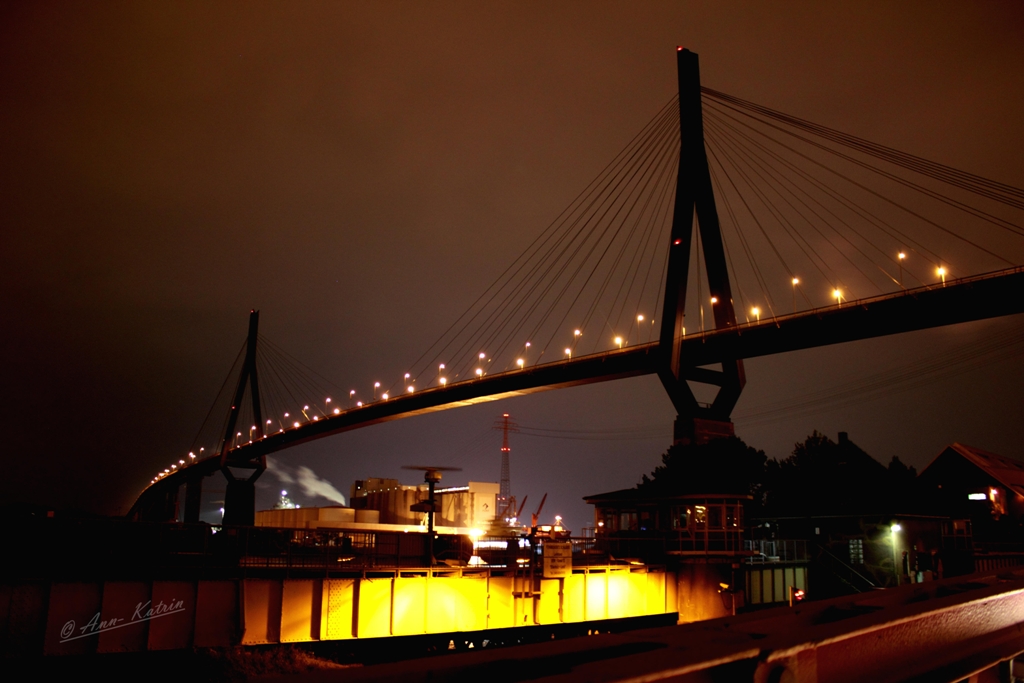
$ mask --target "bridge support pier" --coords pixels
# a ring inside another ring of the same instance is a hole
[[[186,480],[185,491],[184,523],[195,523],[199,522],[199,518],[201,506],[202,482],[202,477],[190,477]]]
[[[253,469],[252,473],[245,479],[238,479],[229,467],[229,454],[236,435],[235,430],[247,384],[250,388],[251,407],[254,424],[248,438],[258,440],[264,437],[256,358],[257,352],[259,312],[253,309],[250,314],[246,351],[220,451],[221,470],[228,481],[225,495],[223,523],[227,525],[252,526],[255,520],[255,492],[254,483],[266,468],[266,459],[264,455],[255,460],[233,465],[239,469]]]
[[[225,495],[223,524],[237,526],[253,526],[255,519],[255,488],[253,482],[246,480],[232,480],[228,482]]]
[[[731,437],[735,436],[734,424],[727,418],[723,419],[716,419],[708,417],[693,417],[678,415],[673,425],[673,445],[703,445],[714,439]]]
[[[742,360],[737,357],[719,359],[721,370],[701,366],[682,354],[691,250],[691,243],[700,246],[696,258],[706,265],[707,299],[696,302],[699,307],[710,306],[715,330],[721,330],[736,326],[736,318],[723,242],[705,146],[698,56],[680,47],[677,53],[680,113],[680,152],[658,355],[658,374],[679,415],[674,427],[674,442],[700,444],[716,438],[735,434],[729,417],[746,382]],[[710,406],[699,403],[689,385],[689,381],[719,388]],[[700,239],[694,240],[695,223]],[[698,289],[701,299],[706,294]]]
[[[239,478],[227,467],[221,469],[228,481],[225,494],[223,524],[234,526],[253,526],[255,522],[255,482],[266,468],[266,459],[262,457],[259,461],[250,464],[254,471],[248,478],[243,479]]]

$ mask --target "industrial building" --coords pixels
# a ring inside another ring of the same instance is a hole
[[[397,479],[371,478],[355,481],[351,488],[350,504],[357,510],[378,511],[381,524],[421,525],[426,527],[426,512],[412,512],[411,507],[428,499],[428,488],[427,484],[403,485]],[[435,495],[439,497],[439,506],[435,514],[434,523],[436,527],[456,527],[464,529],[486,529],[495,517],[499,490],[499,483],[470,481],[467,485],[435,489]]]

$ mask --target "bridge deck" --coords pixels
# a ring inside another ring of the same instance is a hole
[[[683,337],[681,355],[692,369],[710,365],[732,358],[749,358],[1007,315],[1024,312],[1024,266],[1001,271],[820,308]],[[406,417],[538,392],[655,373],[659,343],[655,342],[475,378],[371,403],[239,446],[228,453],[228,464],[243,464],[285,448],[346,431]],[[176,486],[184,483],[184,475],[209,475],[220,467],[219,457],[212,456],[162,478],[153,487]]]

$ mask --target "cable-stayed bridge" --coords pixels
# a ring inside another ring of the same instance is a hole
[[[258,334],[258,313],[252,313],[248,338],[193,450],[156,475],[130,513],[142,519],[173,519],[183,486],[186,521],[198,519],[201,480],[219,470],[228,477],[225,523],[252,523],[253,481],[264,469],[266,455],[310,440],[393,419],[539,391],[657,373],[677,410],[676,440],[701,440],[732,433],[730,416],[745,383],[743,359],[1022,312],[1024,304],[1024,191],[702,87],[695,53],[678,50],[679,91],[570,204],[396,382],[366,393],[334,384]]]

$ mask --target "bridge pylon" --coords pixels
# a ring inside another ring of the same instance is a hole
[[[686,323],[685,312],[691,246],[695,215],[700,253],[695,255],[705,263],[708,286],[708,302],[716,329],[737,325],[719,221],[705,148],[698,55],[683,48],[677,48],[677,59],[679,90],[680,153],[657,365],[659,376],[677,411],[674,435],[675,443],[702,443],[715,438],[734,434],[730,416],[745,383],[743,363],[739,358],[723,360],[720,370],[691,366],[680,352]],[[699,403],[687,381],[719,387],[717,394],[711,405]]]
[[[266,455],[251,461],[229,463],[228,454],[236,434],[235,430],[247,384],[250,388],[251,406],[255,424],[252,438],[261,439],[264,435],[256,358],[258,333],[259,311],[253,309],[250,313],[246,352],[233,399],[224,437],[219,448],[220,468],[228,483],[225,494],[223,523],[227,525],[253,525],[255,520],[255,482],[266,468]],[[246,478],[239,477],[231,468],[252,470]],[[186,521],[198,521],[198,505],[195,505],[197,520],[187,519],[190,507],[186,505]]]

